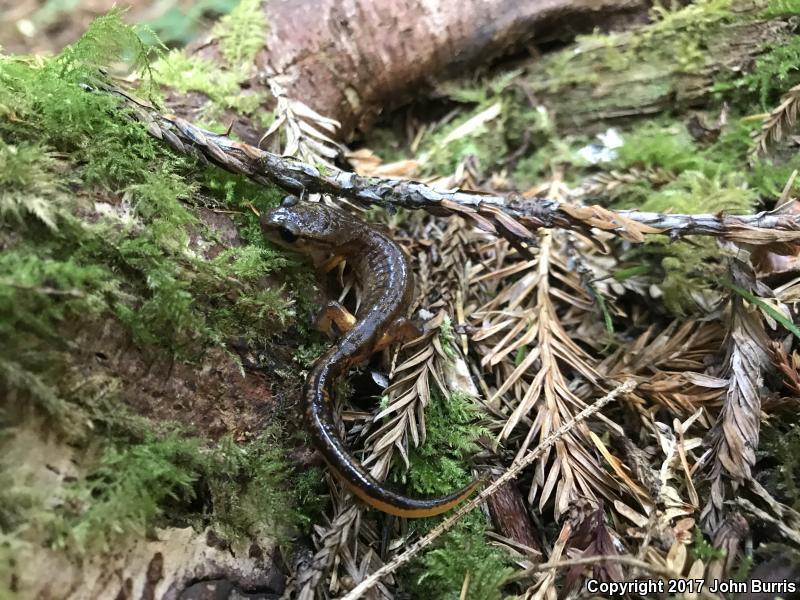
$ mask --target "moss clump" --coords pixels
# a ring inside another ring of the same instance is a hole
[[[694,528],[693,542],[689,548],[690,554],[693,560],[701,560],[706,563],[725,557],[725,552],[713,546],[705,537],[700,528]]]
[[[240,84],[246,77],[246,73],[240,71],[228,71],[209,59],[187,55],[183,50],[174,50],[154,65],[153,69],[160,84],[170,87],[181,93],[200,92],[211,100],[199,117],[214,125],[220,125],[214,122],[220,118],[225,109],[231,109],[247,117],[254,116],[264,100],[264,95],[243,93]]]
[[[748,165],[748,153],[752,143],[750,135],[753,127],[732,117],[733,123],[711,144],[701,144],[691,138],[684,125],[665,120],[636,127],[622,133],[624,144],[617,152],[617,158],[605,168],[625,173],[657,172],[669,175],[665,182],[652,183],[645,175],[617,186],[610,195],[610,205],[617,209],[634,209],[657,212],[691,214],[711,213],[746,214],[757,211],[761,202],[766,202],[765,208],[771,207],[785,184],[792,170],[800,166],[800,161],[796,156],[781,164],[763,162],[752,168]],[[659,286],[663,289],[665,306],[676,315],[696,310],[694,296],[710,289],[710,282],[722,276],[725,266],[719,249],[713,240],[692,240],[673,242],[665,238],[651,238],[642,247],[631,251],[629,256],[644,265],[651,265],[653,274],[661,279]],[[585,176],[592,172],[588,169],[577,169]]]
[[[454,530],[442,537],[434,548],[421,555],[404,571],[404,580],[414,596],[437,598],[459,598],[465,576],[470,577],[468,598],[502,598],[500,587],[511,571],[509,555],[487,543],[485,517],[477,511],[461,520]],[[466,457],[477,450],[476,440],[485,430],[476,422],[479,412],[472,398],[462,394],[453,394],[447,400],[434,394],[426,410],[426,442],[409,453],[410,468],[407,474],[407,484],[412,493],[439,496],[449,493],[470,481],[471,476],[465,465]],[[441,519],[426,519],[416,522],[424,529],[431,527]]]
[[[797,483],[800,472],[800,428],[793,424],[787,427],[777,426],[763,428],[757,456],[759,461],[758,480],[772,494],[780,501],[796,510],[800,509],[800,487]]]
[[[220,42],[220,50],[229,67],[254,64],[257,52],[263,47],[267,32],[267,26],[262,8],[262,0],[241,0],[237,7],[228,15],[219,20],[212,33]]]
[[[89,459],[84,467],[88,473],[68,488],[65,502],[54,513],[51,525],[54,544],[77,553],[91,552],[106,548],[119,538],[132,534],[144,535],[148,529],[184,518],[201,528],[211,524],[225,540],[234,542],[268,532],[270,536],[285,536],[308,523],[307,512],[314,511],[318,490],[309,485],[308,475],[294,476],[284,458],[285,448],[278,442],[280,435],[273,429],[248,444],[240,445],[226,437],[214,448],[208,449],[202,440],[172,431],[159,436],[148,432],[140,441],[120,440],[105,447],[94,460]],[[302,494],[291,492],[299,484]]]
[[[745,111],[757,100],[763,110],[770,110],[781,95],[800,81],[800,70],[798,66],[800,59],[800,40],[796,34],[769,44],[757,58],[752,69],[735,77],[722,77],[714,88],[723,95],[735,97],[735,103]],[[776,18],[787,19],[800,15],[800,4],[795,0],[772,0],[767,3],[762,15],[766,18]]]
[[[119,446],[111,445],[105,449],[87,475],[69,489],[65,509],[56,514],[54,544],[81,552],[105,549],[118,537],[135,532],[143,536],[162,514],[166,503],[183,503],[191,501],[196,492],[194,486],[204,462],[198,441],[172,434],[162,439],[154,437],[142,441]]]
[[[0,191],[0,333],[15,342],[0,349],[0,370],[6,383],[54,416],[57,404],[51,369],[36,357],[59,340],[58,324],[66,320],[114,317],[127,326],[137,344],[166,346],[180,357],[196,357],[206,346],[244,337],[261,343],[284,327],[292,313],[287,294],[264,285],[265,274],[288,266],[288,262],[253,234],[256,218],[249,209],[241,211],[251,245],[224,252],[210,262],[190,250],[190,238],[200,233],[213,238],[194,214],[190,203],[198,191],[197,179],[222,205],[237,210],[244,201],[263,209],[278,202],[279,192],[235,183],[211,169],[203,170],[191,160],[173,154],[151,137],[142,125],[126,118],[125,110],[113,95],[86,91],[86,85],[96,85],[100,60],[140,67],[149,55],[133,29],[122,24],[116,11],[98,20],[81,40],[56,57],[40,64],[21,58],[0,57],[0,109],[6,118],[0,120],[0,163],[4,166]]]
[[[453,530],[441,537],[434,548],[426,552],[404,571],[405,582],[413,597],[419,597],[456,600],[463,597],[496,600],[503,598],[502,587],[506,579],[513,571],[509,554],[487,543],[485,518],[480,513],[473,513],[460,521]],[[466,577],[470,579],[466,596],[461,595]]]
[[[310,522],[309,516],[320,508],[320,485],[323,479],[320,469],[311,469],[299,475],[292,475],[283,457],[284,451],[275,430],[261,436],[256,440],[244,446],[237,445],[229,438],[225,438],[210,458],[211,468],[206,476],[213,509],[213,522],[227,540],[233,540],[266,532],[271,536],[285,536],[298,526],[307,526]],[[291,488],[294,498],[288,493]],[[304,504],[298,508],[298,501]]]
[[[256,73],[255,56],[262,47],[266,38],[267,28],[260,0],[242,0],[230,14],[222,18],[213,29],[212,35],[219,40],[219,48],[225,64],[221,65],[214,61],[190,54],[183,50],[174,50],[157,62],[152,68],[158,83],[183,93],[199,92],[207,96],[209,100],[198,118],[207,122],[210,128],[223,125],[218,121],[226,110],[232,110],[258,124],[267,125],[272,114],[262,108],[266,100],[265,94],[248,91],[243,84]]]
[[[410,468],[406,475],[408,479],[408,484],[413,491],[420,494],[441,495],[448,493],[470,481],[471,477],[465,466],[465,460],[477,450],[476,440],[485,431],[477,422],[479,412],[472,397],[455,392],[446,399],[434,395],[426,409],[426,442],[409,453]]]

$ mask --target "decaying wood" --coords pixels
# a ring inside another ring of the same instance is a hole
[[[367,126],[381,111],[417,96],[427,82],[453,74],[519,48],[524,44],[556,39],[569,40],[578,31],[588,31],[621,17],[645,14],[649,3],[642,0],[540,0],[521,2],[514,0],[464,0],[457,2],[442,0],[376,0],[278,0],[263,3],[263,13],[268,32],[262,49],[256,57],[257,72],[242,86],[252,92],[269,91],[267,80],[278,77],[290,98],[301,100],[317,111],[342,123],[341,135],[345,139],[358,128]],[[189,51],[204,58],[219,59],[220,51],[218,40],[212,39],[199,42]],[[204,100],[196,94],[194,101],[180,103],[195,110]],[[240,133],[251,137],[254,132],[243,129]]]
[[[516,485],[509,483],[498,489],[497,493],[490,497],[487,502],[494,527],[504,536],[525,547],[542,552],[540,544],[537,538],[537,534],[527,510],[524,497]]]

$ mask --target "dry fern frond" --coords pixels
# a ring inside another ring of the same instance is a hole
[[[640,381],[636,391],[626,396],[626,401],[630,402],[638,412],[643,413],[654,403],[662,405],[674,415],[684,417],[691,415],[700,408],[717,406],[728,380],[706,374],[707,366],[718,352],[724,333],[718,323],[703,323],[689,320],[684,322],[674,321],[659,332],[657,326],[651,325],[630,344],[620,348],[604,360],[597,368],[600,373],[612,378],[629,377]],[[583,386],[578,393],[583,397],[590,392],[588,386]],[[704,412],[699,421],[710,427]]]
[[[316,589],[326,575],[332,568],[342,548],[347,544],[360,516],[361,507],[350,503],[341,508],[327,527],[315,526],[315,537],[317,541],[318,550],[313,559],[312,564],[297,573],[294,580],[287,590],[287,597],[295,591],[297,600],[313,600],[316,596]]]

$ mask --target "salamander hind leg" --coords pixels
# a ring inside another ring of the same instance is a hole
[[[380,351],[392,344],[406,342],[417,338],[421,336],[423,332],[421,327],[412,321],[403,317],[399,317],[378,340],[374,349],[375,352]]]

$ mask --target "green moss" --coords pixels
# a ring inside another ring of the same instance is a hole
[[[242,90],[241,84],[248,76],[249,66],[241,65],[232,70],[227,70],[211,60],[195,56],[190,56],[181,50],[174,50],[154,65],[153,69],[160,84],[174,89],[182,93],[199,92],[207,96],[210,101],[205,107],[199,118],[214,122],[221,117],[224,109],[231,109],[244,116],[256,116],[265,100],[264,94],[249,93]]]
[[[660,268],[653,271],[654,275],[660,271],[662,279],[658,284],[664,295],[663,300],[664,306],[674,315],[682,316],[702,311],[693,295],[710,291],[711,286],[709,282],[722,274],[725,268],[723,255],[713,240],[689,241],[672,243],[664,235],[649,239],[643,251],[645,261],[654,261]]]
[[[487,543],[485,534],[486,526],[485,519],[481,513],[473,513],[460,521],[453,529],[437,541],[436,546],[415,560],[404,572],[406,583],[413,597],[457,600],[463,597],[487,600],[498,600],[505,597],[502,591],[502,584],[513,571],[512,562],[508,554]],[[470,578],[466,596],[461,595],[466,576]]]
[[[795,34],[785,39],[781,39],[768,45],[756,60],[752,68],[734,77],[723,77],[717,82],[716,90],[730,95],[731,90],[736,92],[735,102],[741,106],[746,106],[756,98],[763,110],[768,111],[776,104],[780,96],[800,81],[800,70],[798,66],[800,59],[800,39]],[[800,15],[800,4],[795,0],[772,0],[767,3],[762,15],[766,18],[779,18],[786,19]]]
[[[121,536],[136,532],[143,536],[163,513],[167,501],[179,503],[191,501],[196,492],[194,486],[202,466],[202,457],[197,440],[183,439],[174,434],[162,439],[147,439],[141,443],[107,448],[87,476],[70,489],[65,511],[60,514],[60,522],[55,525],[54,543],[61,547],[67,546],[81,552],[108,548],[109,543]]]
[[[296,262],[262,242],[255,213],[276,205],[281,193],[246,182],[172,153],[148,134],[145,126],[128,118],[117,97],[93,90],[102,84],[99,68],[105,62],[147,70],[141,59],[149,54],[134,30],[122,24],[116,12],[98,21],[81,40],[53,59],[0,58],[0,338],[0,383],[5,401],[0,408],[0,424],[5,430],[38,416],[44,430],[58,434],[75,447],[85,474],[69,488],[68,499],[46,518],[37,512],[35,499],[20,488],[4,488],[0,535],[14,543],[27,543],[26,533],[16,530],[36,520],[26,531],[46,526],[50,542],[81,552],[104,548],[119,536],[142,532],[177,516],[201,525],[214,524],[233,539],[278,522],[288,530],[308,522],[297,510],[301,496],[313,504],[316,489],[308,473],[296,478],[282,459],[284,450],[273,433],[241,447],[228,440],[213,450],[205,442],[127,413],[120,401],[120,380],[89,371],[72,339],[78,328],[101,328],[110,320],[122,325],[142,355],[197,360],[209,346],[225,346],[233,339],[264,345],[290,322],[297,305],[293,283],[307,291],[308,274],[294,275]],[[201,245],[216,241],[194,208],[200,197],[232,214],[246,245],[223,251],[210,260],[198,253]],[[275,284],[277,274],[289,283]]]
[[[223,439],[216,451],[210,456],[211,466],[206,478],[213,507],[213,521],[217,530],[227,539],[232,541],[262,534],[281,537],[289,535],[295,528],[310,524],[309,514],[313,514],[320,508],[320,485],[323,480],[319,469],[312,469],[299,475],[292,474],[283,457],[285,450],[279,441],[280,435],[274,430],[267,432],[251,443],[243,446],[238,445],[229,438]]]
[[[115,96],[87,92],[80,85],[95,80],[99,58],[112,62],[128,57],[128,64],[135,67],[147,53],[136,35],[113,14],[98,21],[80,41],[52,60],[38,66],[21,59],[3,58],[0,62],[0,106],[9,119],[0,121],[0,162],[4,166],[0,196],[0,236],[14,224],[27,226],[31,243],[23,242],[0,262],[0,281],[5,282],[1,303],[18,314],[5,321],[16,328],[26,313],[29,329],[35,326],[40,335],[52,330],[55,322],[71,314],[114,314],[129,327],[137,343],[165,345],[182,354],[194,347],[241,335],[243,325],[258,321],[263,335],[282,328],[292,314],[285,295],[278,288],[264,289],[264,273],[287,266],[287,262],[257,239],[258,248],[229,251],[210,264],[186,251],[191,235],[204,228],[186,204],[199,189],[192,179],[219,181],[220,175],[200,173],[194,162],[172,154],[150,136],[142,125],[127,119]],[[93,189],[112,201],[107,206],[122,203],[122,210],[89,222],[77,216],[94,210],[92,205],[70,191],[69,186]],[[209,193],[228,196],[246,190],[261,209],[276,203],[279,193],[241,184],[230,184],[226,190],[209,184]],[[256,243],[257,218],[248,209],[241,212],[251,242]],[[239,286],[231,300],[229,267],[233,267]],[[34,227],[36,219],[52,230],[49,234]],[[235,210],[248,198],[236,194]],[[263,269],[253,264],[262,259]]]
[[[800,427],[792,424],[785,427],[779,425],[771,427],[764,428],[758,450],[758,458],[763,461],[764,466],[760,469],[758,478],[760,483],[766,487],[780,501],[796,510],[800,509],[800,487],[797,483],[800,475]]]
[[[723,176],[709,177],[698,171],[685,171],[674,181],[649,194],[639,202],[619,201],[615,205],[624,208],[637,208],[644,211],[661,212],[673,212],[683,214],[713,213],[722,212],[733,214],[748,214],[757,201],[757,192],[746,187],[746,178],[736,173],[727,173]]]
[[[265,18],[265,14],[262,9],[262,0],[241,0],[237,7],[228,15],[222,18],[215,26],[212,33],[220,42],[220,50],[227,63],[228,67],[234,67],[245,64],[254,64],[257,52],[263,47],[266,39],[267,29]]]
[[[26,216],[32,215],[51,229],[56,229],[55,218],[58,204],[63,201],[65,187],[69,180],[58,174],[60,165],[58,160],[47,152],[47,148],[28,142],[22,142],[16,145],[7,144],[0,138],[0,220],[6,221],[12,216],[20,226]]]
[[[209,100],[198,117],[215,129],[225,125],[219,121],[225,110],[232,110],[260,125],[266,125],[271,119],[271,114],[262,108],[266,101],[266,94],[256,93],[242,86],[256,72],[255,55],[263,46],[267,32],[264,12],[261,8],[261,0],[242,0],[230,14],[222,18],[211,32],[219,41],[220,52],[225,61],[223,65],[209,59],[189,54],[183,50],[174,50],[153,65],[153,72],[158,83],[183,93],[198,92],[207,96]]]
[[[732,116],[732,124],[723,131],[718,140],[711,144],[700,144],[690,137],[684,124],[663,119],[622,132],[623,146],[617,150],[618,157],[605,168],[626,172],[656,172],[668,174],[671,180],[654,184],[644,176],[618,186],[613,192],[610,203],[612,208],[672,213],[693,214],[711,213],[746,214],[757,210],[761,201],[766,200],[769,207],[785,184],[792,169],[800,162],[793,158],[784,165],[764,163],[751,170],[748,163],[752,126],[740,123]],[[718,247],[712,240],[695,239],[673,242],[666,238],[649,238],[643,246],[632,252],[635,262],[650,266],[654,280],[664,292],[664,304],[671,313],[682,315],[697,310],[693,295],[709,288],[708,280],[721,276],[725,267]],[[592,172],[584,168],[580,173],[585,176]]]
[[[285,452],[274,429],[248,444],[240,445],[226,437],[213,449],[207,449],[201,440],[172,432],[160,436],[148,433],[139,441],[123,439],[106,446],[94,461],[84,465],[88,473],[68,488],[65,503],[56,510],[52,524],[52,543],[78,553],[95,552],[128,535],[144,535],[150,527],[168,525],[167,514],[172,521],[186,519],[200,528],[210,525],[226,540],[233,542],[268,532],[271,537],[289,535],[294,529],[308,524],[308,517],[298,509],[313,510],[318,501],[319,488],[309,485],[309,475],[294,476],[283,457]]]
[[[705,537],[700,528],[695,528],[694,531],[693,541],[689,549],[690,554],[693,560],[701,560],[706,563],[723,558],[726,553],[714,547]]]
[[[798,67],[800,59],[800,38],[794,36],[785,42],[771,48],[768,52],[758,59],[752,72],[737,80],[733,85],[744,88],[757,95],[763,109],[768,112],[778,100],[780,96],[800,81],[800,71]]]
[[[459,598],[465,577],[469,575],[468,598],[502,598],[501,585],[512,571],[510,557],[503,551],[490,545],[486,537],[486,519],[482,513],[475,511],[460,521],[453,530],[438,540],[435,546],[415,559],[403,573],[404,579],[414,597]],[[478,424],[479,410],[471,397],[461,394],[453,394],[446,400],[434,393],[426,410],[426,442],[419,448],[413,449],[409,454],[410,468],[406,475],[408,488],[415,494],[439,496],[449,493],[466,484],[472,479],[466,463],[467,457],[477,450],[476,439],[486,431]],[[417,526],[424,531],[441,521],[441,517],[416,521]]]
[[[448,316],[445,316],[438,334],[442,348],[449,359],[454,359],[456,355],[456,340],[455,333],[453,329],[452,322]]]
[[[635,73],[639,76],[630,77],[627,92],[636,97],[660,96],[671,88],[667,78],[673,74],[695,70],[704,64],[704,49],[712,30],[735,17],[729,9],[730,0],[707,0],[670,10],[657,5],[652,12],[653,22],[633,32],[585,35],[577,38],[575,47],[568,52],[560,52],[544,58],[544,76],[537,87],[550,93],[557,93],[573,86],[601,86],[610,73],[626,71]]]
[[[800,14],[800,2],[797,0],[769,0],[766,8],[764,11],[764,16],[782,16],[782,17]]]
[[[474,441],[485,431],[477,422],[479,411],[473,399],[466,395],[455,393],[445,400],[434,394],[426,410],[426,442],[409,453],[410,469],[405,475],[409,489],[421,494],[442,495],[449,493],[471,481],[471,476],[465,465],[466,459],[478,449]]]

